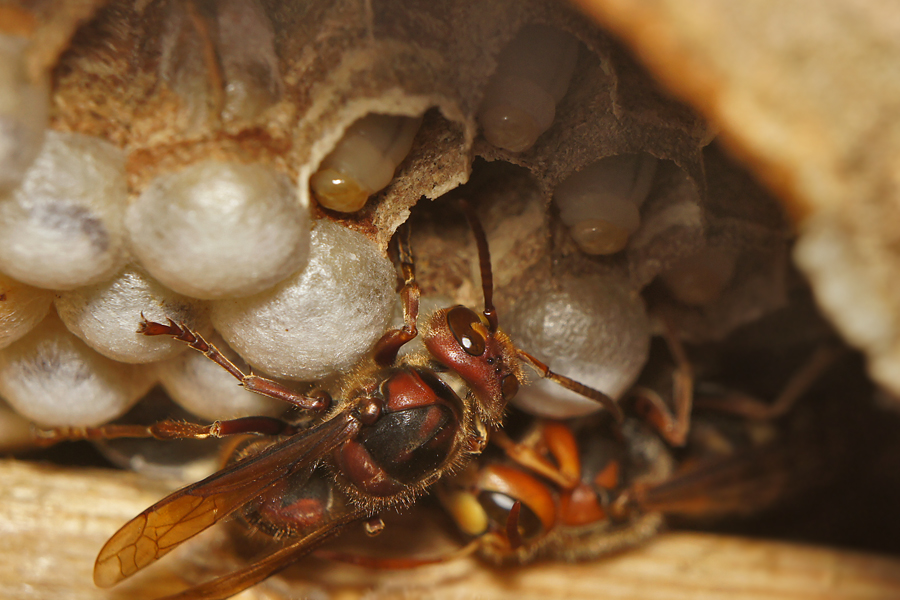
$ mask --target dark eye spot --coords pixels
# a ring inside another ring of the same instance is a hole
[[[482,334],[475,330],[473,325],[482,323],[479,318],[472,310],[462,306],[456,306],[449,310],[447,314],[447,321],[451,332],[456,340],[467,353],[472,356],[480,356],[484,353],[486,345],[486,341]]]

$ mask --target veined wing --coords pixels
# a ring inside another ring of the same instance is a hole
[[[799,436],[804,439],[776,441],[765,446],[746,450],[733,456],[698,463],[677,473],[670,479],[657,485],[647,487],[638,494],[637,503],[646,511],[656,511],[692,518],[707,519],[756,513],[828,481],[833,474],[827,458],[828,448],[819,440],[812,440],[807,436]]]
[[[228,598],[258,583],[289,566],[341,531],[345,526],[366,516],[364,510],[348,508],[348,512],[339,515],[329,520],[317,529],[285,547],[273,552],[245,568],[212,580],[176,594],[159,599],[161,600],[220,600]]]
[[[144,511],[125,525],[108,540],[98,555],[94,569],[94,582],[100,587],[109,587],[130,576],[166,554],[184,541],[211,526],[266,490],[282,477],[310,465],[358,432],[359,422],[348,413],[320,424],[304,433],[293,436],[266,449],[258,455],[234,464],[200,481],[175,492]]]

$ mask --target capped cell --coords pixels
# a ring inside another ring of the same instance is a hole
[[[395,291],[396,275],[392,264],[372,241],[361,234],[327,220],[318,220],[313,228],[309,263],[305,268],[269,290],[253,296],[212,302],[211,316],[214,327],[245,360],[272,375],[307,381],[319,379],[349,369],[362,357],[389,326],[397,297]]]
[[[189,166],[181,171],[158,176],[127,210],[126,225],[134,253],[143,267],[158,281],[184,295],[205,299],[250,295],[270,287],[302,267],[307,261],[309,242],[309,211],[299,203],[295,187],[288,177],[264,165],[217,161],[203,161]]]
[[[29,334],[0,351],[0,394],[20,414],[43,426],[94,426],[102,424],[123,414],[148,391],[154,382],[153,370],[147,365],[132,365],[116,362],[97,353],[66,329],[55,313],[51,313]]]
[[[123,216],[126,199],[126,188],[124,155],[118,148],[98,138],[80,134],[48,131],[41,150],[19,187],[5,197],[0,198],[0,270],[21,281],[38,287],[63,290],[91,284],[109,277],[125,263]]]

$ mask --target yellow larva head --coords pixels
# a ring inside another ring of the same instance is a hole
[[[386,187],[390,182],[397,167],[407,155],[421,123],[421,118],[374,114],[369,114],[353,123],[346,131],[332,152],[325,158],[308,183],[314,196],[322,207],[341,212],[355,212],[364,206],[369,196]]]

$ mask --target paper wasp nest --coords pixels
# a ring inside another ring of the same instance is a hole
[[[120,361],[129,389],[107,394],[96,415],[60,405],[25,414],[46,425],[100,423],[123,413],[155,380],[175,389],[173,371],[183,347],[165,353],[134,333],[142,310],[151,318],[173,317],[217,333],[252,365],[274,376],[306,381],[348,370],[390,324],[396,301],[394,273],[386,249],[398,226],[410,219],[422,293],[477,306],[481,303],[475,245],[451,199],[461,194],[477,207],[489,236],[501,322],[524,348],[543,343],[516,314],[516,300],[553,292],[615,286],[607,296],[581,298],[571,304],[613,306],[586,319],[628,314],[602,326],[612,338],[634,340],[604,371],[617,374],[609,393],[619,395],[633,383],[646,357],[652,317],[663,317],[684,341],[713,341],[787,302],[788,230],[779,207],[710,142],[715,134],[702,117],[664,92],[619,43],[574,9],[553,0],[475,2],[212,0],[12,1],[0,6],[0,295],[0,366],[48,363],[34,336],[58,336],[87,364]],[[194,368],[179,367],[181,389],[204,390]],[[520,46],[523,31],[542,38],[537,51]],[[64,370],[52,382],[60,389],[71,389]],[[2,391],[27,388],[31,381],[12,380]],[[595,347],[572,350],[593,358]],[[517,312],[537,312],[523,301]]]
[[[5,160],[0,211],[0,271],[20,282],[58,292],[56,308],[68,329],[98,353],[125,363],[153,363],[185,349],[134,334],[142,311],[150,318],[169,316],[202,327],[208,322],[253,365],[273,375],[310,381],[348,370],[386,328],[395,305],[393,272],[385,254],[389,240],[415,204],[423,222],[412,230],[424,289],[476,306],[479,302],[474,248],[454,211],[450,192],[467,195],[483,215],[492,248],[499,297],[515,298],[538,281],[592,281],[595,276],[609,277],[643,314],[639,293],[662,272],[694,269],[682,261],[709,248],[726,248],[719,290],[691,306],[681,334],[687,338],[714,338],[782,303],[780,215],[736,215],[730,198],[711,194],[704,150],[711,137],[707,125],[689,109],[667,97],[615,42],[573,10],[549,1],[492,3],[487,7],[460,1],[435,4],[331,2],[126,2],[68,3],[15,3],[4,6],[0,146],[21,148],[15,159]],[[639,341],[621,363],[600,366],[619,375],[607,390],[618,396],[632,384],[644,360],[650,328],[623,323],[609,334]],[[748,308],[728,298],[747,271],[773,274]],[[21,314],[3,358],[14,363],[27,343],[26,327],[36,319]],[[310,227],[309,218],[334,221],[351,230],[334,238],[327,222]],[[62,407],[53,423],[64,424],[68,410],[91,423],[83,411]],[[126,410],[134,398],[122,395],[117,413]]]

